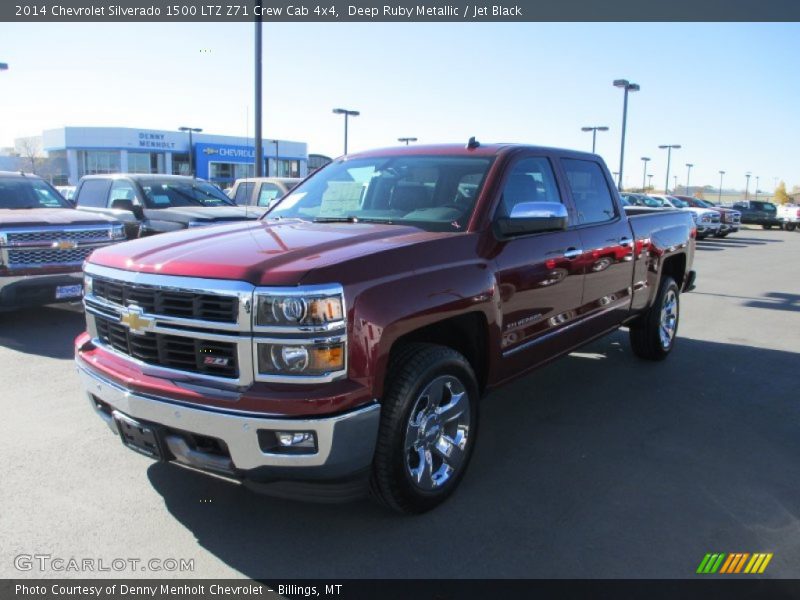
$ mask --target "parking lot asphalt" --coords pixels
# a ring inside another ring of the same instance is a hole
[[[625,331],[617,332],[483,399],[481,429],[472,463],[459,490],[443,507],[419,517],[398,517],[367,501],[341,505],[305,504],[262,497],[233,484],[145,458],[123,448],[82,397],[71,358],[73,338],[83,329],[83,315],[74,308],[47,308],[0,314],[0,483],[0,577],[89,577],[93,576],[307,578],[691,577],[706,552],[774,552],[764,577],[800,577],[800,410],[798,380],[800,347],[800,233],[746,229],[724,240],[699,241],[695,265],[698,272],[697,291],[683,296],[678,345],[665,363],[651,364],[634,358]],[[17,571],[14,556],[37,553],[68,559],[194,559],[194,572],[97,572]]]

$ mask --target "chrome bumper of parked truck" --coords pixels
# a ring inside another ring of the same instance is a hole
[[[374,403],[343,414],[317,418],[279,418],[228,412],[191,406],[168,399],[134,392],[102,376],[78,359],[78,370],[84,390],[93,408],[114,432],[118,433],[116,421],[112,416],[114,411],[141,422],[156,425],[164,429],[163,441],[171,456],[165,458],[191,467],[246,479],[252,473],[268,479],[295,478],[301,473],[311,479],[323,479],[343,477],[366,469],[371,463],[376,441],[380,414],[380,404]],[[258,432],[314,432],[316,449],[308,453],[285,453],[264,451]],[[207,453],[187,443],[186,434],[212,438],[223,442],[229,454]]]

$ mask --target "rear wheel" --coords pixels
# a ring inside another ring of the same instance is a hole
[[[786,231],[794,231],[796,228],[796,223],[786,223],[784,227]]]
[[[400,350],[390,364],[382,407],[381,418],[370,484],[372,494],[379,502],[396,511],[410,514],[425,512],[439,505],[455,490],[464,474],[473,449],[477,432],[479,390],[474,373],[469,363],[461,354],[450,348],[431,344],[410,344]]]
[[[668,356],[674,346],[679,320],[679,289],[675,281],[670,277],[664,277],[662,281],[653,306],[630,327],[630,338],[633,351],[638,357],[648,360],[663,360]]]

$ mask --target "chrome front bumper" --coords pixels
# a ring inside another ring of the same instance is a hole
[[[114,433],[118,433],[116,423],[109,412],[97,403],[98,399],[110,408],[142,422],[159,425],[167,429],[166,444],[172,455],[171,460],[192,467],[246,479],[252,474],[264,479],[303,479],[317,480],[344,477],[368,468],[373,458],[381,407],[374,403],[340,415],[313,419],[264,417],[257,415],[232,413],[190,406],[163,398],[133,392],[97,373],[78,359],[78,371],[84,391],[93,408]],[[289,454],[264,452],[259,443],[258,430],[314,431],[317,441],[317,450],[312,454]],[[214,438],[224,442],[229,453],[229,458],[202,452],[191,448],[181,436],[181,432]]]

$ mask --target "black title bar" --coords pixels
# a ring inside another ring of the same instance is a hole
[[[427,2],[398,1],[381,3],[366,0],[332,1],[291,0],[287,1],[229,0],[73,0],[3,0],[0,4],[0,22],[241,22],[252,21],[260,14],[265,22],[572,22],[761,22],[800,21],[800,1],[796,0],[552,0],[482,1],[442,2],[438,0]]]

